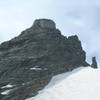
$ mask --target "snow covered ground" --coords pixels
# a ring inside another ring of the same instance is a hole
[[[38,95],[34,97],[26,99],[27,100],[100,100],[100,69],[94,69],[90,67],[81,67],[76,69],[71,72],[61,74],[53,77],[50,83],[41,91],[40,91]]]

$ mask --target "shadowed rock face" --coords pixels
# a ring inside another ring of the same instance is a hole
[[[38,91],[48,84],[52,76],[65,72],[70,71],[80,66],[88,66],[88,65],[85,60],[86,57],[81,45],[81,43],[77,36],[64,37],[61,33],[56,27],[55,23],[51,20],[47,19],[39,19],[34,22],[34,23],[31,28],[28,29],[24,31],[17,37],[16,37],[9,41],[5,42],[0,45],[0,93],[2,94],[3,91],[8,89],[9,88],[3,89],[2,88],[2,87],[8,84],[10,84],[14,86],[10,88],[11,90],[8,95],[0,95],[1,100],[23,100],[26,98],[36,95]]]

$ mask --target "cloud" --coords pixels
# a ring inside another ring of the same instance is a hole
[[[99,45],[100,41],[99,37],[100,37],[100,14],[99,15],[100,9],[100,1],[98,0],[69,0],[71,1],[67,0],[1,0],[0,3],[0,42],[2,42],[6,40],[8,40],[19,34],[20,34],[21,31],[31,26],[32,25],[34,20],[38,18],[48,18],[52,19],[57,23],[57,27],[63,32],[61,33],[67,36],[75,34],[77,34],[82,42],[84,48],[87,53],[87,60],[90,61],[90,58],[93,56],[97,56],[98,60],[100,60],[100,52],[99,54],[100,49]]]

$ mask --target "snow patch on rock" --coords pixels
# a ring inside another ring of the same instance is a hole
[[[14,86],[9,84],[8,85],[1,87],[1,89],[8,88],[12,88]]]
[[[11,90],[10,88],[10,90],[6,90],[0,93],[3,95],[8,95]]]

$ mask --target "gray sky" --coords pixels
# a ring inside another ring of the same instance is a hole
[[[100,0],[0,0],[0,43],[6,40],[8,40],[14,37],[15,36],[19,35],[21,31],[31,26],[32,25],[34,20],[40,18],[46,18],[53,19],[56,23],[58,28],[61,30],[62,34],[66,35],[67,36],[75,34],[77,34],[82,42],[83,47],[84,49],[87,53],[87,60],[90,61],[92,56],[96,56],[99,62],[100,58],[100,45],[99,47],[100,39],[100,27]]]

